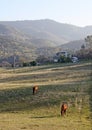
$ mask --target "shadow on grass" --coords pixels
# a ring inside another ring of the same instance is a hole
[[[32,91],[32,87],[19,88],[15,89],[0,90],[0,112],[7,112],[18,111],[27,110],[31,110],[38,107],[44,106],[48,106],[48,104],[53,105],[53,104],[57,104],[57,101],[59,100],[55,99],[55,100],[51,98],[47,97],[50,95],[48,95],[48,91],[55,91],[54,88],[56,88],[56,86],[47,87],[47,89],[45,88],[46,86],[44,87],[42,86],[41,85],[37,94],[33,95]],[[61,89],[60,86],[58,86],[59,90],[57,89],[56,91],[59,91]],[[45,96],[42,94],[45,93]]]
[[[39,118],[37,119],[44,118],[51,118],[58,117],[60,116],[53,115],[50,115],[46,116],[34,116],[29,118]]]
[[[32,91],[32,87],[28,87],[22,88],[12,89],[0,90],[0,112],[9,112],[16,111],[31,110],[35,108],[46,107],[48,107],[56,105],[60,105],[60,103],[63,99],[64,102],[64,100],[68,100],[69,97],[70,99],[70,95],[66,94],[65,97],[62,93],[63,92],[76,92],[80,90],[76,87],[75,89],[74,85],[70,85],[70,87],[68,83],[68,85],[53,85],[43,86],[39,86],[39,90],[37,94],[33,95]],[[62,94],[60,94],[57,96],[58,93],[60,93]],[[71,95],[72,97],[72,94]]]
[[[0,112],[7,112],[20,111],[31,110],[36,108],[45,107],[51,107],[55,105],[57,106],[57,105],[59,106],[62,100],[63,101],[68,101],[69,99],[73,99],[74,101],[77,91],[78,93],[80,92],[80,88],[81,86],[77,84],[66,84],[64,85],[51,85],[43,86],[39,86],[39,90],[37,94],[33,95],[32,91],[32,87],[28,87],[12,89],[0,90]],[[73,96],[72,94],[73,92]]]

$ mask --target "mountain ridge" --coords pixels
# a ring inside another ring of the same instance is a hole
[[[0,22],[1,23],[5,25],[11,26],[17,29],[18,29],[25,34],[31,36],[32,38],[45,39],[56,41],[56,42],[58,45],[69,42],[74,40],[78,40],[82,39],[88,35],[92,34],[92,26],[81,27],[69,24],[61,23],[51,20],[47,19],[42,19],[44,20],[32,20],[16,21],[10,21],[10,22],[8,21]]]

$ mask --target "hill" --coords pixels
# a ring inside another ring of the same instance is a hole
[[[33,39],[42,39],[52,41],[55,43],[56,41],[56,46],[61,44],[64,43],[71,41],[83,39],[88,35],[92,34],[92,26],[80,27],[68,24],[60,23],[57,22],[52,20],[46,19],[42,20],[33,20],[17,21],[12,21],[0,22],[1,24],[16,28],[18,30],[22,32],[26,35],[32,38]]]
[[[44,55],[46,54],[50,56],[54,53],[60,49],[67,49],[65,48],[72,49],[79,49],[82,43],[84,43],[84,42],[80,40],[83,39],[88,35],[92,34],[92,26],[84,27],[79,27],[72,25],[61,23],[59,23],[55,21],[47,19],[43,19],[45,20],[34,20],[16,21],[4,21],[0,22],[0,53],[1,57],[7,57],[15,54],[21,56],[26,59],[28,59],[27,58],[32,60],[34,59],[41,54]],[[66,43],[68,44],[65,44]]]
[[[70,50],[75,51],[81,49],[82,44],[83,45],[86,45],[86,42],[83,40],[74,40],[76,41],[71,41],[60,46],[58,47],[61,48],[64,50]]]
[[[35,53],[34,55],[34,50],[37,48],[33,47],[33,46],[30,41],[29,37],[25,35],[20,31],[12,27],[5,25],[0,24],[0,58],[6,58],[10,56],[15,55],[15,54],[20,56],[23,57],[28,58],[26,57],[28,53],[30,53],[29,57],[32,57],[30,58],[34,57]]]

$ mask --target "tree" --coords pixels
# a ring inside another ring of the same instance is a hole
[[[81,47],[81,49],[85,50],[83,49],[85,49],[85,45],[83,44]]]
[[[23,65],[23,67],[25,67],[29,66],[29,63],[24,62]]]
[[[71,62],[71,58],[69,57],[64,56],[60,56],[59,61],[57,62],[66,63]]]
[[[36,61],[31,61],[30,64],[32,66],[36,66]]]
[[[82,45],[80,50],[78,52],[77,50],[77,54],[76,52],[78,58],[83,60],[88,59],[92,59],[92,35],[89,35],[91,36],[87,36],[85,39],[86,44],[86,48],[84,45]]]
[[[36,62],[42,64],[49,63],[50,62],[50,58],[44,55],[41,55],[37,57]]]
[[[85,40],[87,44],[86,43],[87,47],[88,48],[92,49],[92,35],[89,36],[89,34],[85,39]]]

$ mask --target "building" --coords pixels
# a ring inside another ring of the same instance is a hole
[[[59,57],[61,56],[68,57],[68,53],[66,51],[62,51],[55,54]]]
[[[62,52],[57,52],[55,56],[53,57],[53,61],[56,63],[59,61],[60,57],[66,57],[66,58],[70,55],[65,51],[60,51]]]

